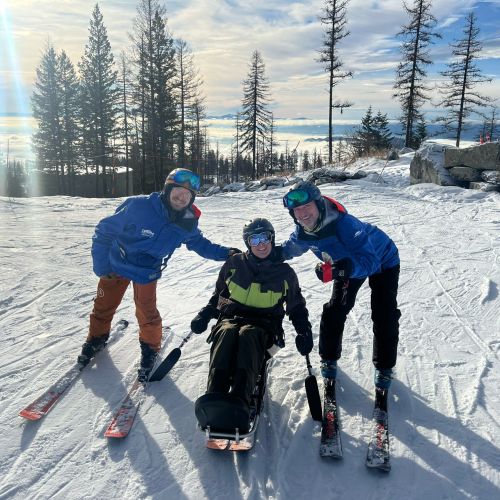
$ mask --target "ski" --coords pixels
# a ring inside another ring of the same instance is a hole
[[[324,379],[324,400],[320,450],[320,455],[323,457],[342,458],[342,449],[339,416],[335,387],[335,379]]]
[[[39,420],[47,414],[73,384],[80,375],[83,369],[94,364],[95,357],[84,367],[77,362],[53,384],[31,403],[19,412],[19,415],[25,419],[34,421]],[[111,331],[110,337],[103,349],[121,337],[121,333],[128,327],[128,321],[121,319]]]
[[[147,383],[143,384],[137,378],[134,383],[114,414],[111,422],[103,435],[108,438],[124,438],[128,435],[132,427],[138,410],[145,397]]]
[[[113,415],[112,419],[105,432],[104,436],[108,438],[116,438],[118,439],[127,437],[131,430],[137,413],[147,394],[147,388],[150,381],[141,382],[137,377],[125,397],[124,397]],[[151,371],[151,375],[155,372],[166,345],[165,341],[158,355],[155,367]],[[163,338],[166,339],[167,334],[171,333],[171,329],[166,327]]]
[[[389,472],[391,468],[389,442],[388,412],[387,410],[388,390],[384,390],[376,389],[375,398],[375,402],[372,420],[373,429],[371,439],[369,443],[366,461],[366,466],[370,468],[375,468],[384,471]]]

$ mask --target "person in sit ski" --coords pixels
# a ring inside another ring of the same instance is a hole
[[[232,255],[221,268],[212,297],[191,322],[191,330],[198,334],[204,332],[212,318],[219,318],[210,335],[211,346],[207,393],[229,393],[238,399],[238,404],[248,407],[261,368],[266,357],[266,351],[274,345],[284,347],[284,336],[282,324],[285,313],[284,303],[286,303],[286,311],[297,333],[295,340],[296,347],[300,354],[306,355],[311,352],[313,345],[312,332],[305,301],[300,289],[296,274],[288,264],[282,262],[275,249],[275,232],[271,223],[263,218],[256,218],[244,226],[243,239],[248,250],[244,253]]]
[[[284,207],[288,210],[296,225],[295,231],[282,246],[282,256],[284,260],[299,256],[310,250],[324,262],[317,264],[315,271],[319,279],[326,283],[333,280],[333,292],[330,300],[324,304],[320,327],[319,350],[322,375],[326,378],[336,378],[337,360],[341,358],[343,330],[347,315],[354,305],[358,290],[367,278],[371,289],[371,305],[374,337],[373,346],[373,362],[375,366],[375,387],[386,391],[390,385],[397,356],[400,311],[397,306],[397,297],[400,263],[397,246],[383,231],[350,215],[340,203],[321,194],[320,189],[310,182],[300,181],[293,186],[283,198]]]
[[[147,196],[131,196],[119,206],[114,214],[101,220],[96,227],[92,245],[93,270],[99,278],[97,293],[90,319],[89,333],[77,361],[84,367],[108,340],[111,322],[128,286],[132,281],[139,331],[139,338],[142,356],[138,376],[143,383],[147,380],[161,345],[162,321],[156,306],[156,288],[157,282],[174,251],[184,243],[187,248],[208,259],[223,261],[231,254],[240,251],[215,244],[204,237],[198,227],[201,212],[193,203],[200,186],[200,176],[187,169],[180,168],[169,172],[162,192],[155,192]]]

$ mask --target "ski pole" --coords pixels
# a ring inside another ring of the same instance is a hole
[[[150,377],[148,381],[158,381],[162,380],[165,376],[175,365],[179,359],[181,355],[181,349],[188,341],[192,337],[193,333],[192,331],[185,337],[184,337],[180,345],[172,350],[165,358]]]
[[[310,411],[312,416],[313,420],[318,421],[322,421],[322,407],[320,395],[318,386],[316,378],[312,372],[312,367],[309,359],[309,355],[305,356],[309,374],[305,380],[305,388]]]

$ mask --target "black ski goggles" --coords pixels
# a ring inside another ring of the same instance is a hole
[[[262,243],[265,244],[271,243],[272,239],[272,234],[268,232],[262,232],[264,233],[253,234],[249,236],[247,240],[249,245],[255,247]]]
[[[200,188],[201,183],[200,182],[200,177],[196,173],[186,170],[181,170],[174,173],[174,174],[170,179],[171,182],[180,186],[188,189],[192,191],[198,192]]]
[[[306,204],[313,201],[313,197],[308,191],[301,189],[297,189],[287,193],[283,198],[284,207],[290,210],[295,208]]]

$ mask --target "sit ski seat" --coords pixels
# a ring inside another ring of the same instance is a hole
[[[250,427],[250,409],[241,398],[229,393],[207,393],[198,398],[195,403],[195,414],[200,426],[204,431],[208,426],[213,431],[219,431],[234,432],[237,428],[240,434],[244,434],[248,432]]]

